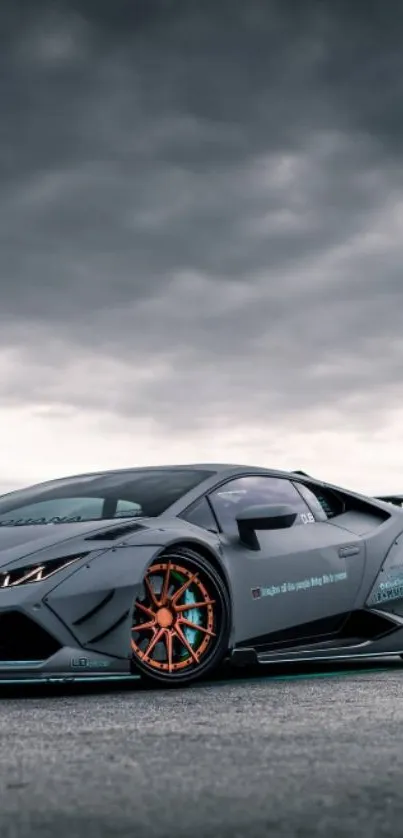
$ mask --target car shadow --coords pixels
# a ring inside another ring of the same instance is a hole
[[[312,663],[257,666],[240,668],[226,667],[219,670],[213,677],[201,680],[189,688],[193,690],[222,685],[235,684],[281,680],[291,681],[298,679],[324,678],[360,675],[365,673],[401,670],[403,675],[403,666],[400,658],[392,657],[381,660],[376,659],[354,662],[327,662],[320,665]],[[127,693],[143,693],[168,690],[164,685],[155,685],[151,687],[139,677],[119,677],[114,679],[76,681],[15,683],[0,682],[0,699],[17,699],[95,695],[102,696]]]

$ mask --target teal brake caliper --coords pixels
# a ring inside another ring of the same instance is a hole
[[[183,628],[183,632],[187,640],[192,647],[196,645],[200,639],[201,633],[195,629],[185,626]],[[191,622],[197,625],[201,619],[201,613],[199,609],[188,609],[190,610],[182,613],[184,617]],[[195,593],[187,589],[184,594],[184,604],[190,604],[196,602]],[[181,575],[177,573],[172,574],[182,585],[186,580]],[[183,651],[183,656],[186,655],[186,650]]]
[[[184,633],[187,639],[191,646],[194,646],[199,638],[200,632],[196,630],[186,626],[184,629]],[[191,622],[198,625],[201,618],[200,609],[194,609],[184,612],[184,617]],[[184,598],[184,602],[187,604],[196,602],[195,594],[187,589]]]

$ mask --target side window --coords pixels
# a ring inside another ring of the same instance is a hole
[[[298,488],[298,490],[305,500],[314,514],[316,519],[320,521],[325,521],[338,515],[342,514],[345,510],[345,505],[340,497],[335,493],[330,490],[325,490],[318,486],[313,486],[309,487],[299,482],[295,484]]]
[[[321,504],[315,494],[306,485],[298,483],[294,483],[298,491],[302,496],[315,516],[315,519],[321,521],[326,521],[328,517]]]
[[[230,535],[237,535],[238,531],[236,520],[237,515],[247,507],[257,505],[279,504],[283,503],[291,506],[298,515],[294,525],[311,523],[315,521],[313,514],[300,494],[288,479],[262,476],[257,476],[247,476],[230,481],[213,492],[209,498],[222,531]]]
[[[182,513],[179,517],[188,522],[209,531],[218,532],[217,524],[207,499],[204,497],[195,502]]]
[[[141,506],[138,504],[131,501],[127,501],[119,498],[116,508],[115,517],[127,517],[140,516],[142,511]]]

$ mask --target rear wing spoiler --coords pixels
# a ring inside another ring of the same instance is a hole
[[[403,507],[403,494],[392,494],[394,495],[389,495],[377,496],[376,499],[379,500],[392,504],[399,507]]]

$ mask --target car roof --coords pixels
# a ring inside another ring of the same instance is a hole
[[[69,475],[63,475],[60,479],[70,479],[88,477],[122,475],[136,472],[141,473],[155,471],[189,470],[198,471],[208,471],[222,475],[242,472],[255,473],[263,473],[275,476],[289,477],[294,474],[302,474],[302,472],[294,472],[247,464],[213,463],[194,463],[154,465],[146,466],[135,466],[118,469],[109,469],[94,471],[96,472],[77,473]]]
[[[23,490],[30,490],[48,487],[59,482],[96,478],[118,477],[135,473],[139,474],[156,471],[198,471],[206,473],[200,484],[185,494],[186,499],[191,495],[196,496],[202,487],[207,485],[211,487],[216,483],[239,476],[259,474],[281,478],[296,479],[304,472],[294,472],[278,470],[260,466],[223,463],[185,463],[183,464],[172,464],[128,467],[119,469],[99,470],[91,472],[83,472],[66,475],[62,475],[22,487],[1,495],[5,497]],[[322,482],[305,475],[305,479],[318,483]]]

